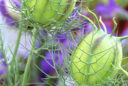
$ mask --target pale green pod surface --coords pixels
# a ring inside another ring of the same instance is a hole
[[[88,35],[82,40],[81,41],[78,45],[75,51],[73,52],[71,66],[71,73],[73,78],[78,85],[79,86],[95,86],[96,84],[100,84],[100,85],[105,83],[110,80],[113,79],[117,72],[116,67],[119,67],[120,63],[121,65],[122,55],[122,49],[120,41],[117,39],[116,38],[104,33],[102,30],[97,30],[99,31],[94,31],[92,32]]]
[[[27,16],[30,16],[31,14],[31,18],[35,21],[42,24],[48,24],[60,22],[65,20],[71,13],[72,12],[75,5],[76,0],[26,0],[26,7],[28,11],[27,12]]]

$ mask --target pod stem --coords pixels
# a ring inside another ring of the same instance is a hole
[[[121,67],[118,68],[128,77],[128,72]]]
[[[89,21],[90,24],[91,22],[91,24],[95,31],[96,29],[97,31],[97,27],[93,21],[87,17],[83,15],[78,12],[78,15]]]
[[[97,17],[95,13],[88,8],[86,8],[89,13],[92,14],[96,21],[98,28],[98,29],[102,28],[100,26],[100,24]]]
[[[102,25],[105,32],[107,33],[107,29],[105,25],[102,20],[102,17],[100,16],[99,20]]]
[[[111,34],[112,37],[117,27],[117,23],[116,22],[115,17],[113,17],[114,26],[113,30]]]
[[[35,28],[34,28],[32,32],[33,33],[32,38],[32,44],[30,54],[28,58],[27,63],[25,69],[25,71],[23,77],[23,81],[21,86],[26,86],[28,80],[28,76],[30,69],[30,65],[32,60],[33,52],[35,48],[36,40],[37,30],[39,29]]]
[[[124,37],[119,37],[119,41],[120,39],[121,41],[125,39],[128,39],[128,36],[122,36]]]

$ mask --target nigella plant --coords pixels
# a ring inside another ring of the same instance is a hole
[[[96,20],[97,26],[94,24],[92,20],[88,19],[89,18],[80,14],[79,15],[83,17],[89,21],[92,25],[94,30],[88,35],[83,38],[77,46],[74,52],[73,53],[71,63],[71,74],[75,82],[78,86],[82,86],[89,85],[89,86],[94,85],[108,85],[108,82],[112,83],[111,81],[116,75],[119,70],[120,70],[127,76],[128,76],[128,72],[124,70],[121,66],[122,56],[123,58],[122,51],[121,41],[128,38],[128,36],[121,37],[117,37],[113,36],[113,34],[115,30],[117,25],[114,17],[113,20],[115,25],[113,30],[111,34],[107,34],[106,32],[107,30],[100,17],[100,22],[104,28],[105,32],[102,30],[98,19],[94,13],[88,9],[87,9],[94,17]]]
[[[1,9],[1,19],[5,19],[5,23],[1,22],[0,35],[0,40],[1,48],[3,52],[0,56],[0,85],[5,86],[93,86],[97,85],[101,86],[108,85],[106,86],[122,85],[126,85],[127,79],[126,81],[128,75],[126,65],[125,65],[127,60],[123,60],[122,58],[124,51],[122,50],[121,41],[127,38],[127,36],[117,37],[115,32],[117,24],[115,18],[113,18],[114,24],[114,29],[102,21],[102,17],[97,18],[97,16],[93,12],[88,9],[85,9],[86,4],[86,0],[6,0],[2,0],[0,5]],[[118,7],[113,0],[109,0],[110,4],[106,6],[100,5],[105,9],[107,7],[113,8],[108,12],[109,19],[117,15],[111,15],[111,11],[115,13],[120,13],[124,14],[123,8]],[[99,10],[98,12],[96,8],[97,15],[100,15]],[[105,17],[102,12],[101,16]],[[117,9],[121,9],[118,12]],[[100,0],[98,0],[99,4]]]

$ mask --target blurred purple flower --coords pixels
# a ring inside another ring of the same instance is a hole
[[[13,26],[17,25],[15,22],[15,18],[13,18],[18,16],[17,15],[15,11],[12,6],[12,4],[18,8],[21,8],[21,6],[18,0],[12,0],[10,3],[10,0],[0,0],[0,12],[2,15],[3,17],[4,15],[5,21],[8,25]],[[13,15],[14,17],[10,16]],[[11,7],[10,8],[10,6],[11,6]]]
[[[107,30],[107,34],[111,34],[113,30],[108,24],[105,24]],[[113,36],[116,36],[116,32],[114,32]],[[100,27],[104,30],[102,26]]]
[[[120,36],[128,36],[128,27],[125,29],[124,30],[121,34]]]
[[[5,61],[1,61],[5,59],[2,57],[4,56],[0,55],[0,75],[5,74],[7,71],[8,73],[7,66],[7,65]]]
[[[58,70],[60,69],[58,68],[63,66],[63,58],[66,54],[67,53],[63,53],[59,51],[54,51],[52,52],[53,51],[47,52],[45,55],[46,58],[43,59],[41,63],[41,69],[47,74],[52,75],[56,74],[55,67],[57,71]],[[54,63],[55,61],[55,65]]]
[[[97,14],[104,17],[109,18],[110,18],[114,17],[118,15],[122,15],[127,18],[128,18],[128,17],[127,13],[128,15],[128,12],[127,12],[122,8],[118,5],[117,4],[115,0],[109,0],[108,3],[109,4],[106,4],[102,3],[102,2],[97,5],[95,9]]]
[[[12,0],[12,1],[15,5],[16,7],[21,9],[21,2],[20,1],[22,0]]]
[[[66,42],[67,38],[67,34],[62,32],[61,34],[57,33],[56,34],[57,38],[56,36],[55,41],[62,43]]]
[[[61,48],[61,50],[65,51],[68,50],[66,51],[71,50],[74,48],[75,48],[76,44],[75,41],[76,37],[72,38],[71,35],[72,34],[61,32],[63,33],[59,34],[57,33],[56,35],[55,42],[59,43],[59,48]],[[70,31],[73,33],[76,33],[72,31]],[[78,31],[78,30],[77,29],[77,31]],[[77,34],[77,36],[78,36],[78,35]]]

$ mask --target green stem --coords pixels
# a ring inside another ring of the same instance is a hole
[[[92,25],[95,31],[96,29],[97,31],[97,28],[95,24],[92,20],[87,17],[83,15],[78,12],[78,15],[89,21]]]
[[[21,24],[19,30],[18,34],[18,38],[17,39],[15,48],[13,56],[11,63],[11,71],[12,69],[15,75],[15,81],[14,86],[16,86],[17,80],[18,82],[18,77],[17,72],[18,70],[16,66],[16,57],[19,47],[21,37],[22,33],[22,26]]]
[[[0,49],[2,49],[2,57],[4,54],[4,61],[5,61],[7,65],[7,69],[9,69],[9,65],[7,61],[6,53],[4,47],[3,38],[2,40],[1,29],[0,31],[0,35],[1,47]],[[9,86],[10,85],[12,85],[12,83],[10,79],[12,77],[9,77],[10,75],[9,74],[9,70],[8,72],[8,78],[7,78]]]
[[[10,81],[12,76],[10,76],[13,72],[14,74],[14,78],[15,76],[14,80],[15,84],[14,82],[14,86],[16,86],[16,84],[18,80],[18,74],[17,76],[18,67],[16,67],[16,58],[19,47],[22,33],[24,24],[23,25],[24,19],[24,13],[23,15],[22,11],[21,9],[21,14],[19,26],[18,31],[18,36],[16,42],[16,44],[13,55],[11,62],[11,66],[9,70],[9,79]]]
[[[119,68],[128,78],[128,72],[121,67]]]
[[[12,60],[12,64],[14,62],[15,64],[15,60],[19,46],[22,33],[22,28],[21,24],[19,30],[18,34],[18,38],[17,39],[15,48]]]
[[[34,28],[33,31],[32,40],[32,44],[30,54],[28,58],[27,63],[25,69],[25,71],[23,77],[23,81],[21,86],[26,86],[28,79],[28,75],[30,71],[30,65],[32,60],[33,52],[35,48],[36,38],[37,32],[37,28]]]
[[[117,22],[116,24],[115,16],[113,19],[114,25],[113,31],[112,31],[111,35],[112,37],[117,27]]]
[[[107,29],[105,25],[102,20],[102,19],[101,15],[99,20],[102,25],[105,32],[107,33]]]
[[[95,13],[90,10],[89,9],[88,7],[87,10],[90,14],[92,14],[96,21],[98,28],[99,29],[100,29],[100,25],[97,17]]]
[[[121,41],[125,39],[128,39],[128,36],[123,36],[125,37],[119,37],[120,42]]]

